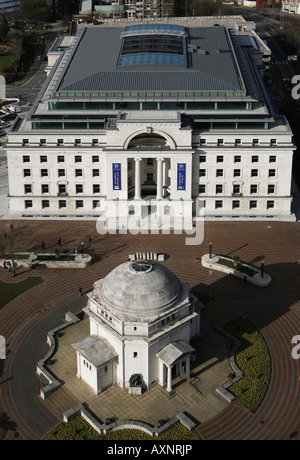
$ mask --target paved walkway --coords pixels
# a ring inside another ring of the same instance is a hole
[[[202,348],[202,340],[193,344],[198,351],[197,356],[198,360],[191,365],[192,377],[189,382],[180,377],[173,379],[174,396],[170,400],[158,385],[141,395],[129,395],[127,389],[122,389],[117,385],[109,388],[97,396],[93,392],[87,384],[76,377],[77,367],[76,353],[71,344],[81,340],[89,335],[89,322],[86,318],[80,322],[65,329],[62,337],[58,338],[58,348],[53,357],[54,363],[47,368],[63,382],[63,386],[47,398],[45,404],[61,418],[62,412],[70,408],[71,397],[74,405],[83,402],[88,405],[89,409],[103,421],[107,418],[114,418],[119,421],[124,420],[142,420],[156,427],[160,419],[170,420],[180,412],[185,411],[201,423],[208,420],[221,411],[229,403],[216,392],[216,388],[228,381],[228,376],[232,371],[228,361],[227,340],[208,325],[202,325],[205,330],[205,346],[210,345],[210,352],[216,356],[205,359],[206,352]]]
[[[291,358],[292,337],[300,333],[300,293],[299,288],[300,270],[299,223],[261,222],[210,222],[205,225],[205,235],[203,244],[199,246],[185,246],[185,235],[98,235],[93,222],[62,222],[14,221],[14,232],[19,227],[17,242],[24,250],[40,250],[41,240],[46,243],[47,251],[56,249],[58,237],[62,239],[63,248],[70,251],[82,241],[87,242],[92,236],[95,264],[83,270],[61,270],[37,269],[30,272],[19,268],[16,278],[11,279],[7,271],[0,269],[0,279],[10,283],[20,281],[28,276],[43,276],[44,282],[14,300],[0,311],[0,334],[6,338],[7,348],[7,358],[0,368],[0,436],[4,439],[40,439],[60,421],[54,399],[52,406],[39,398],[39,381],[35,374],[35,364],[47,353],[46,332],[61,323],[66,311],[80,312],[87,300],[78,296],[78,287],[82,287],[85,292],[91,290],[94,281],[103,277],[117,265],[128,259],[128,255],[140,251],[165,252],[168,256],[164,264],[193,288],[205,294],[212,294],[217,300],[210,303],[202,313],[202,330],[198,358],[194,372],[200,380],[200,391],[188,393],[186,383],[177,382],[177,392],[182,391],[181,395],[164,403],[174,403],[174,412],[183,407],[201,422],[197,430],[203,439],[300,439],[300,406],[299,391],[300,361]],[[232,403],[214,408],[210,394],[224,405],[214,390],[204,385],[218,382],[222,371],[227,378],[226,359],[223,348],[217,352],[216,333],[212,327],[221,320],[228,320],[241,315],[249,317],[261,330],[269,346],[272,362],[272,377],[269,389],[262,405],[253,416]],[[211,271],[201,266],[201,256],[208,251],[209,242],[213,242],[213,252],[231,256],[236,253],[246,262],[259,266],[264,259],[266,272],[271,274],[273,283],[264,289],[244,283],[234,277]],[[171,410],[151,415],[152,398],[156,397],[156,390],[144,395],[150,401],[147,407],[140,411],[140,418],[156,421],[164,414],[171,416]],[[112,414],[111,404],[106,401],[100,416],[124,417],[121,412]],[[64,391],[69,404],[82,398],[69,390],[66,383]],[[0,236],[5,231],[9,231],[9,222],[3,220],[0,224]],[[184,400],[192,395],[200,398],[198,406]],[[106,399],[119,388],[113,388],[99,396]],[[68,332],[60,338],[61,345],[72,338]],[[120,390],[126,400],[133,401],[127,394]],[[207,373],[218,369],[217,377]],[[132,407],[132,415],[136,416]]]

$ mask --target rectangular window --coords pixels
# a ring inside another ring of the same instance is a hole
[[[42,155],[41,154],[40,159],[41,164],[43,162],[47,162],[47,156],[46,155]]]
[[[251,169],[251,177],[258,177],[258,169]]]
[[[40,139],[40,145],[45,145],[46,143],[46,139]]]
[[[270,142],[271,145],[276,145],[277,142],[276,139],[271,139]]]
[[[25,204],[25,209],[32,208],[33,204],[32,206],[32,200],[25,200],[24,206]]]
[[[239,194],[240,192],[240,185],[238,184],[234,184],[233,187],[233,194]]]
[[[252,158],[252,163],[260,161],[259,160],[259,159],[258,155],[253,155]]]
[[[199,194],[204,194],[206,190],[206,188],[205,184],[200,184],[199,187]]]
[[[82,162],[82,156],[80,155],[76,155],[75,158],[75,163]]]
[[[42,194],[47,193],[49,193],[49,185],[47,184],[42,184],[41,187],[41,192]]]
[[[269,169],[268,176],[269,177],[275,177],[276,173],[276,170],[274,169]]]
[[[59,209],[66,208],[66,200],[59,200]]]
[[[216,184],[216,194],[222,194],[223,192],[223,186],[218,184],[217,186]]]
[[[93,184],[93,191],[94,195],[96,193],[100,193],[100,185],[98,184]]]
[[[25,184],[24,187],[24,192],[25,194],[32,193],[32,185],[30,184]]]
[[[236,209],[240,207],[240,201],[238,200],[233,200],[232,205],[232,209]]]
[[[29,144],[29,139],[23,139],[22,141],[23,145],[25,145]]]
[[[206,175],[206,169],[200,169],[199,172],[199,177],[205,177]]]
[[[223,206],[223,201],[221,200],[216,200],[215,203],[215,209],[222,208]]]
[[[235,163],[240,162],[241,162],[241,156],[239,155],[235,155],[234,157],[234,161]]]
[[[92,145],[94,145],[98,144],[98,139],[92,139]]]
[[[62,177],[65,176],[65,169],[58,169],[58,177]]]
[[[41,169],[41,177],[47,177],[48,175],[48,170],[46,169]]]
[[[271,155],[270,154],[269,159],[270,164],[272,162],[276,162],[276,156],[275,155]]]
[[[81,184],[76,184],[76,194],[81,193],[83,193],[83,185]]]
[[[99,205],[99,200],[93,200],[93,209],[96,209]]]
[[[30,162],[30,156],[28,155],[23,155],[23,163],[28,162]]]
[[[75,139],[75,145],[80,145],[81,143],[81,139]]]
[[[83,200],[76,200],[75,205],[76,205],[76,209],[81,208],[83,208]]]
[[[271,209],[274,208],[274,201],[272,200],[268,200],[267,203],[267,209]]]
[[[200,145],[205,145],[206,143],[206,139],[200,139]]]
[[[137,352],[133,352],[133,356],[135,359],[138,355],[138,353]]]
[[[146,161],[147,166],[153,166],[153,158],[147,158]]]
[[[82,177],[83,176],[83,172],[82,169],[75,169],[75,177]]]
[[[218,139],[217,142],[218,145],[223,145],[224,141],[223,139]]]
[[[57,158],[57,162],[60,163],[65,161],[65,157],[62,155],[58,155]]]
[[[251,209],[257,208],[257,201],[255,200],[250,200],[249,207]]]
[[[239,169],[234,169],[234,175],[233,173],[234,177],[240,177],[241,174],[241,170]]]
[[[92,176],[95,177],[99,177],[100,175],[100,170],[98,169],[93,169]]]
[[[250,194],[256,194],[258,190],[258,186],[256,184],[252,184],[251,186],[250,184]]]
[[[99,162],[99,156],[97,155],[93,155],[92,157],[92,161],[93,163],[98,162]]]
[[[66,192],[66,185],[64,184],[59,184],[58,187],[58,193],[61,194],[65,194]]]
[[[29,169],[24,169],[23,172],[23,177],[30,177],[31,173],[31,170]]]
[[[199,158],[199,162],[201,163],[206,162],[206,155],[200,155]]]
[[[42,209],[47,208],[49,208],[50,204],[49,205],[49,200],[42,200]]]
[[[216,172],[216,177],[223,177],[223,169],[217,169]]]
[[[241,145],[241,139],[235,139],[235,145]]]
[[[258,145],[259,144],[259,140],[257,139],[253,139],[253,145]]]
[[[268,186],[268,194],[274,194],[275,192],[275,185],[271,184],[269,185]]]
[[[57,139],[57,145],[61,145],[65,142],[64,141],[63,139]]]
[[[224,157],[221,155],[217,155],[217,163],[223,162],[224,161]]]

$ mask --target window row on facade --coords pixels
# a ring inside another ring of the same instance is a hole
[[[205,163],[208,159],[211,163],[212,158],[211,154],[207,159],[207,155],[203,154],[199,154],[199,162],[201,163]],[[228,161],[228,157],[223,155],[216,155],[215,159],[216,163],[221,163],[225,161],[227,162]],[[242,155],[234,155],[233,157],[233,161],[234,163],[238,163],[242,162]],[[257,163],[261,160],[260,159],[259,155],[251,155],[251,163]],[[270,163],[274,163],[278,160],[277,159],[276,155],[269,155],[268,158],[268,162]],[[266,159],[266,155],[263,155],[264,162]],[[247,158],[248,160],[248,157],[243,156],[243,159]]]
[[[235,140],[234,138],[234,145],[236,146],[240,146],[244,144],[247,144],[247,146],[251,143],[253,147],[261,145],[260,144],[260,139],[258,138],[253,138],[252,141],[246,140],[248,141],[244,142],[240,138],[236,138]],[[264,136],[262,145],[266,146],[267,142],[270,146],[276,146],[277,142],[276,138],[272,138],[267,141],[266,137]],[[223,138],[217,138],[216,142],[218,146],[222,146],[226,144],[226,143]],[[207,139],[201,137],[200,142],[200,146],[208,145],[207,144]]]
[[[40,177],[50,177],[50,173],[49,169],[40,169],[39,173]],[[58,169],[56,173],[57,177],[67,177],[67,170],[65,169]],[[74,177],[83,177],[84,173],[83,169],[76,169],[72,172],[74,173]],[[31,169],[23,169],[23,177],[31,177],[32,173]],[[100,169],[92,169],[92,177],[100,177]]]
[[[225,170],[223,169],[216,169],[213,173],[215,177],[224,177],[225,175]],[[277,170],[273,168],[267,170],[267,177],[272,178],[277,176]],[[231,171],[230,176],[237,177],[241,177],[242,175],[242,170],[240,169],[233,169],[235,170]],[[258,169],[255,168],[250,170],[250,178],[251,177],[259,177],[259,173],[262,172]],[[208,175],[208,170],[200,167],[199,172],[199,176],[200,178],[207,177]],[[209,170],[210,175],[211,177],[212,169]],[[246,171],[248,177],[249,175],[249,171],[247,170]],[[263,169],[264,177],[266,172],[265,170],[264,170]],[[228,171],[226,171],[226,175],[228,175]]]
[[[59,200],[56,202],[51,202],[51,204],[49,199],[45,199],[40,201],[41,209],[53,208],[61,210],[69,207],[67,200]],[[266,210],[273,209],[275,208],[275,200],[264,200],[264,206]],[[248,200],[247,206],[249,210],[258,208],[258,200]],[[84,200],[74,200],[75,209],[80,209],[85,207],[85,204]],[[224,206],[224,200],[214,200],[214,209],[222,209]],[[27,198],[24,202],[24,209],[28,209],[33,208],[33,200]],[[231,205],[232,209],[239,209],[241,206],[241,200],[232,200]],[[99,200],[92,200],[92,208],[95,209],[99,206]],[[201,200],[201,206],[205,208],[207,203],[206,204],[206,200]],[[90,209],[90,203],[88,203],[88,209]],[[228,204],[228,201],[225,202]]]
[[[67,160],[66,159],[65,155],[57,155],[57,163],[63,163]],[[74,163],[79,163],[83,161],[83,156],[81,155],[75,155],[74,158]],[[40,163],[45,163],[49,160],[47,155],[40,155],[39,159]],[[23,158],[23,163],[30,163],[31,161],[31,156],[29,155],[23,155],[22,160]],[[99,155],[92,155],[91,159],[93,164],[99,162]],[[87,156],[85,154],[84,158],[85,162],[87,160]],[[69,154],[68,156],[68,160],[70,158]],[[36,161],[35,157],[33,161]]]
[[[54,142],[57,146],[61,146],[65,144],[65,139],[56,139],[55,141],[51,139],[48,143],[48,144],[52,145]],[[32,142],[27,138],[23,138],[22,141],[22,145],[25,146],[30,145],[31,143],[35,145],[36,144],[36,140],[32,140],[34,141]],[[76,146],[80,146],[82,143],[82,139],[76,138],[71,142]],[[46,146],[47,144],[47,139],[39,139],[39,142],[40,146]],[[99,144],[99,139],[91,139],[90,143],[95,146]],[[71,141],[69,139],[68,141],[68,145],[70,145]]]
[[[40,203],[41,209],[54,208],[59,210],[64,209],[68,207],[69,209],[69,203],[67,203],[67,200],[59,200],[55,203],[50,203],[50,200],[46,199],[45,200],[41,200]],[[33,200],[29,199],[25,199],[27,200],[24,200],[24,209],[29,209],[34,207],[34,205]],[[74,205],[75,205],[75,209],[79,209],[84,208],[84,200],[75,200]],[[92,208],[95,209],[99,206],[99,200],[92,200]],[[90,206],[89,204],[89,208],[90,210]]]
[[[58,184],[57,189],[57,193],[60,194],[64,194],[68,193],[68,189],[66,184]],[[80,194],[84,193],[84,184],[75,184],[74,188],[75,194]],[[40,188],[41,194],[48,194],[50,193],[49,184],[41,184],[41,190]],[[24,187],[24,194],[32,194],[33,192],[33,188],[32,184],[25,184]],[[95,194],[99,194],[100,192],[100,184],[92,184],[92,193]]]
[[[249,210],[253,209],[257,209],[259,205],[258,200],[249,200],[247,203],[246,209],[248,208]],[[266,210],[275,208],[275,201],[273,200],[264,200],[264,204],[263,205]],[[226,206],[224,200],[214,200],[214,208],[217,209],[221,209]],[[241,207],[241,200],[232,200],[231,203],[231,208],[234,209],[240,209]],[[207,208],[207,201],[205,200],[201,200],[201,206],[205,208],[206,206]],[[227,205],[228,205],[228,201],[226,200]],[[243,206],[243,207],[245,211],[245,206]]]
[[[245,187],[243,187],[239,184],[232,184],[232,194],[235,195],[241,194],[244,189],[245,191]],[[247,189],[249,194],[258,194],[259,190],[259,188],[258,184],[250,184],[248,189],[247,187]],[[223,184],[216,184],[215,187],[215,194],[223,194],[224,192],[224,188]],[[267,187],[267,194],[275,194],[276,190],[276,188],[275,184],[268,184]],[[207,192],[207,188],[206,184],[200,184],[199,187],[199,194],[206,194]]]

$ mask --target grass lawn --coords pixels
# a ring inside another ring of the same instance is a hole
[[[2,73],[10,69],[11,69],[12,65],[12,56],[6,55],[8,56],[4,55],[6,56],[0,56],[0,72]]]
[[[2,308],[12,300],[22,293],[43,282],[43,279],[39,277],[29,277],[26,279],[18,283],[8,284],[0,281],[0,309]]]

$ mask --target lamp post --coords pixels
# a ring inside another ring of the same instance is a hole
[[[209,258],[211,258],[212,254],[212,244],[210,241],[209,246]]]
[[[261,262],[261,278],[265,277],[264,276],[264,262]]]

